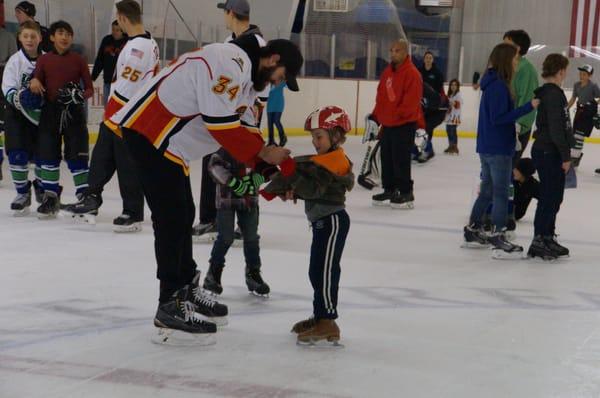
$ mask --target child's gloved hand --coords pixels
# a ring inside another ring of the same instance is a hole
[[[250,176],[252,181],[253,187],[257,192],[258,190],[262,184],[264,184],[266,180],[264,176],[259,173],[255,172],[252,172]]]
[[[241,197],[248,193],[252,195],[255,191],[252,181],[249,176],[245,176],[241,178],[232,177],[227,185],[231,188],[234,194]]]

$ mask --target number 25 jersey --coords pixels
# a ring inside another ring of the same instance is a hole
[[[109,118],[124,106],[143,86],[147,82],[159,72],[159,49],[157,44],[148,31],[144,34],[131,37],[121,51],[116,64],[115,73],[111,87],[111,94],[108,102],[105,108],[105,119]]]

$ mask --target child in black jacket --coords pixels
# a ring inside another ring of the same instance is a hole
[[[535,236],[528,252],[528,257],[540,257],[544,259],[553,259],[569,255],[569,250],[557,242],[555,238],[555,231],[556,217],[563,199],[565,184],[565,175],[571,167],[571,158],[570,151],[574,143],[574,137],[568,111],[568,103],[564,93],[560,86],[566,77],[566,70],[569,62],[567,58],[559,54],[551,54],[544,60],[542,76],[546,83],[535,91],[536,98],[541,100],[536,120],[537,130],[534,135],[536,139],[531,151],[540,181],[540,193],[534,221]]]

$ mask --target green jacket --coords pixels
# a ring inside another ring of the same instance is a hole
[[[515,94],[515,109],[531,101],[534,97],[534,92],[539,86],[538,74],[535,68],[530,61],[523,57],[522,57],[519,62],[515,76],[512,83],[513,90]],[[534,110],[516,121],[521,126],[523,131],[530,131],[536,118],[536,113]]]
[[[296,170],[292,176],[286,177],[278,173],[271,180],[264,190],[269,193],[277,195],[283,195],[292,189],[296,197],[305,201],[305,212],[309,221],[313,222],[345,208],[345,193],[353,188],[354,182],[354,175],[351,170],[352,165],[341,148],[323,155],[307,155],[294,158],[296,162]]]

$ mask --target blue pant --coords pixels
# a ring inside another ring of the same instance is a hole
[[[281,120],[282,112],[267,112],[268,126],[268,133],[269,137],[268,141],[270,145],[270,143],[274,143],[274,126],[277,128],[280,142],[282,141],[283,137],[285,137],[285,132]]]
[[[501,231],[505,228],[508,214],[509,190],[512,174],[512,156],[508,155],[496,155],[480,154],[481,168],[481,181],[480,192],[473,206],[470,218],[470,224],[481,225],[482,219],[488,206],[492,203],[492,223],[497,231]]]
[[[110,93],[110,91],[111,83],[104,83],[103,88],[103,105],[106,105],[108,101]]]
[[[453,144],[456,145],[458,140],[457,133],[457,125],[452,125],[448,124],[447,123],[446,128],[448,139],[449,144]]]
[[[313,238],[311,248],[311,253],[309,271],[309,277],[314,290],[313,307],[313,314],[315,319],[336,319],[338,315],[337,310],[338,292],[341,269],[340,262],[350,225],[350,220],[346,211],[342,210],[338,212],[322,218],[312,223]]]
[[[221,267],[225,265],[225,257],[229,248],[233,244],[234,238],[235,217],[237,216],[238,223],[243,237],[243,246],[246,265],[249,268],[259,269],[261,265],[258,230],[259,212],[259,208],[251,208],[242,210],[222,209],[218,209],[216,221],[218,234],[213,246],[211,254],[210,263]]]
[[[565,184],[565,174],[562,168],[562,160],[559,153],[545,152],[534,147],[531,150],[533,160],[537,170],[540,181],[539,188],[539,197],[534,220],[534,230],[536,236],[554,236],[555,230],[556,217],[563,200]]]

